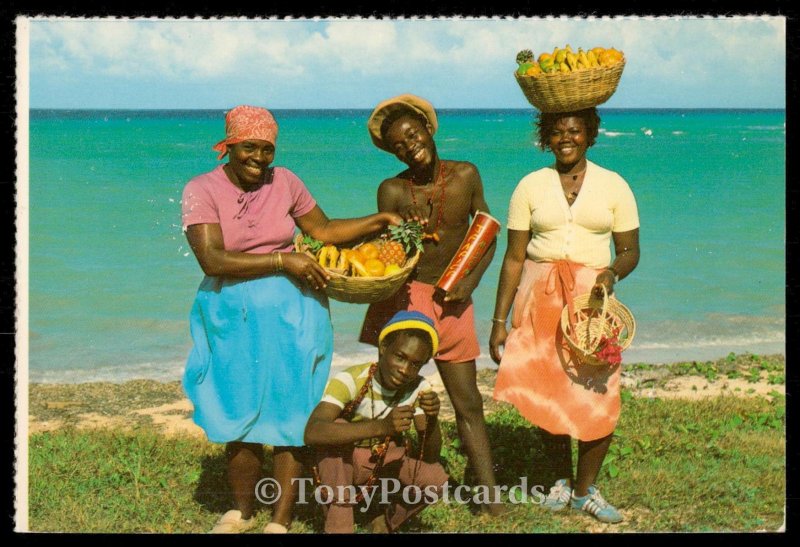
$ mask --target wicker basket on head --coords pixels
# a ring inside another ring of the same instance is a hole
[[[519,75],[515,70],[514,75],[525,96],[532,105],[542,112],[549,113],[576,111],[596,106],[605,102],[613,95],[619,82],[625,63],[624,59],[609,68],[603,66],[584,69],[568,73],[555,72],[532,75]]]
[[[326,294],[331,298],[345,303],[372,303],[385,300],[395,294],[406,281],[419,260],[419,255],[417,251],[401,265],[401,269],[393,274],[377,277],[356,277],[344,275],[339,271],[326,268],[330,278],[325,289]],[[302,249],[302,234],[298,234],[295,239],[295,249],[299,252],[305,252],[313,258],[313,254]],[[353,248],[359,248],[359,244]]]
[[[611,338],[619,328],[617,336],[618,343],[622,351],[628,348],[632,342],[635,335],[636,327],[634,316],[629,309],[615,298],[610,299],[603,285],[604,297],[601,299],[593,296],[591,292],[575,297],[570,305],[565,306],[562,311],[560,324],[563,336],[575,356],[581,363],[601,366],[609,363],[597,357],[594,353],[599,348],[601,337]]]

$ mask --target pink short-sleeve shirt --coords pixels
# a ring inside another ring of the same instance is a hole
[[[295,219],[308,213],[316,206],[316,202],[302,181],[288,169],[275,166],[272,182],[252,192],[244,192],[231,182],[220,165],[210,172],[196,177],[189,181],[184,189],[182,199],[182,223],[184,231],[192,224],[219,224],[223,234],[225,250],[260,254],[275,251],[290,251],[296,226]]]

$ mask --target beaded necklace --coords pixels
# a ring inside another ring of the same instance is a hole
[[[584,165],[584,169],[577,173],[561,173],[556,169],[560,178],[563,192],[569,205],[572,205],[576,199],[583,183],[583,176],[586,172],[588,165]],[[574,186],[568,192],[564,185],[564,181],[567,177],[571,177]],[[578,180],[580,176],[581,180],[579,183],[575,184]]]
[[[438,230],[442,221],[443,215],[443,210],[445,198],[446,182],[446,178],[443,160],[439,160],[439,171],[433,182],[433,185],[430,197],[428,198],[427,203],[432,209],[434,201],[434,197],[436,190],[436,185],[441,178],[442,183],[439,198],[439,209],[437,219],[432,234],[434,234],[433,240],[438,241]],[[417,205],[416,195],[414,189],[414,178],[412,178],[407,180],[411,194],[413,205]]]
[[[354,416],[357,409],[369,391],[371,398],[371,415],[373,419],[380,419],[386,411],[396,405],[402,392],[398,390],[392,400],[382,412],[376,418],[374,404],[373,379],[378,367],[378,362],[372,362],[370,366],[366,380],[356,397],[347,404],[338,416],[348,421]],[[354,498],[353,503],[360,503],[364,498],[365,490],[373,486],[377,480],[378,472],[383,465],[392,436],[387,434],[383,442],[371,445],[371,452],[376,459],[376,463],[367,480]],[[321,482],[317,466],[313,465],[312,469],[315,485],[319,486]],[[419,459],[423,459],[425,441],[427,437],[427,426],[423,433]],[[406,454],[410,454],[410,442],[406,437]],[[413,473],[415,481],[418,472],[419,460]]]

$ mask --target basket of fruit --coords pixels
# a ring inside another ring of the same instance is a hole
[[[600,366],[621,364],[621,353],[630,346],[635,335],[636,325],[634,317],[630,310],[615,298],[610,298],[603,285],[603,298],[595,297],[591,292],[575,297],[571,303],[562,309],[560,324],[563,337],[573,354],[581,363]]]
[[[532,50],[522,50],[517,55],[518,67],[514,74],[519,85],[530,104],[545,113],[570,112],[596,106],[607,101],[615,92],[625,65],[624,53],[615,49],[596,47],[584,52],[580,47],[576,54],[568,44],[565,48],[555,48],[552,53],[543,53],[535,60]]]
[[[418,262],[422,248],[423,228],[418,222],[404,222],[399,226],[393,226],[379,238],[357,244],[350,248],[342,248],[316,240],[307,235],[299,234],[295,239],[295,248],[297,252],[304,252],[313,258],[328,271],[330,277],[325,290],[329,297],[346,303],[370,303],[382,301],[396,293],[405,282]]]

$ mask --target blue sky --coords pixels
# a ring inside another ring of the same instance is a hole
[[[781,108],[785,106],[786,20],[781,17],[581,18],[577,17],[506,19],[496,18],[261,20],[233,19],[27,19],[18,21],[20,45],[28,44],[29,104],[32,108],[223,108],[245,103],[275,108],[370,108],[387,97],[408,91],[426,97],[439,108],[523,108],[529,106],[512,76],[517,50],[528,48],[538,54],[569,43],[573,48],[614,47],[625,52],[626,66],[617,92],[604,106],[623,108]]]

